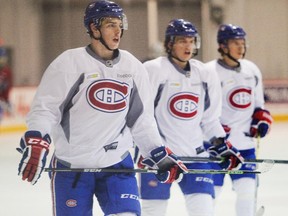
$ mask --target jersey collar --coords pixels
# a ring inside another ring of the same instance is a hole
[[[111,60],[105,60],[103,59],[94,52],[93,51],[91,48],[91,45],[87,45],[85,49],[86,49],[87,53],[97,60],[104,64],[107,67],[112,67],[120,61],[120,55],[121,57],[119,49],[114,50],[113,57],[113,59]]]

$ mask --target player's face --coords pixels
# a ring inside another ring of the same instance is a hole
[[[192,37],[176,36],[175,39],[172,49],[172,56],[174,56],[178,58],[183,61],[187,61],[192,58],[194,48],[196,47],[195,43],[195,39],[196,38]]]
[[[119,46],[120,41],[121,37],[122,27],[122,22],[120,19],[116,18],[105,18],[102,22],[100,30],[101,30],[102,38],[103,38],[110,49],[117,49]]]
[[[228,39],[228,43],[227,46],[229,50],[231,56],[236,59],[242,59],[245,52],[245,40],[243,39],[230,39],[229,41]]]

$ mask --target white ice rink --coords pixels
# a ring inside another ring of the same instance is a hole
[[[49,182],[48,174],[44,173],[38,183],[33,186],[26,182],[23,182],[17,174],[18,163],[20,159],[20,155],[15,149],[18,145],[19,140],[22,133],[16,133],[12,134],[0,134],[0,204],[0,216],[52,216]],[[265,216],[284,216],[288,215],[288,165],[276,165],[268,172],[260,175],[260,186],[258,192],[258,206],[265,206]],[[268,137],[261,140],[260,147],[259,158],[272,159],[281,159],[288,160],[288,123],[274,123],[272,130]],[[217,205],[216,216],[231,216],[235,215],[234,208],[235,195],[231,189],[230,179],[226,178],[226,183],[223,191],[222,196]],[[172,197],[171,197],[167,216],[187,216],[183,197],[179,190],[177,184],[172,187]],[[103,215],[95,200],[95,206],[94,215],[99,216]]]

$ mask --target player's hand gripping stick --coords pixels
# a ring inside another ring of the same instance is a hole
[[[223,138],[216,138],[218,139],[214,140],[214,144],[206,143],[204,147],[211,157],[222,158],[223,158],[223,162],[219,164],[223,169],[232,170],[236,170],[241,168],[241,164],[244,162],[244,158],[243,158],[238,150],[234,147],[232,145],[229,141]]]
[[[159,147],[151,151],[151,157],[145,158],[140,162],[145,166],[147,166],[152,169],[156,169],[158,170],[157,174],[155,174],[158,180],[163,183],[170,183],[175,182],[173,181],[179,182],[181,181],[183,177],[183,173],[187,173],[187,169],[186,167],[177,157],[169,148],[165,147]]]

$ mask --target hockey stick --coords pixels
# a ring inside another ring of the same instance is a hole
[[[256,216],[263,216],[265,211],[265,207],[263,206],[261,206],[256,213]]]
[[[259,178],[257,175],[255,178],[255,185],[254,202],[254,208],[255,216],[263,216],[265,210],[264,206],[261,206],[257,211],[258,197],[258,192]],[[257,138],[256,153],[256,158],[257,160],[260,150],[260,136],[258,133],[256,140]]]
[[[223,161],[223,160],[219,158],[205,157],[190,157],[182,156],[177,158],[181,160],[181,161],[185,163],[194,162],[215,162],[219,163]],[[288,164],[288,160],[269,159],[268,159],[245,159],[244,163],[265,163],[282,164]]]
[[[152,173],[157,174],[157,170],[147,169],[120,169],[100,168],[45,168],[44,171],[47,172],[97,172],[118,173]],[[269,171],[269,169],[246,170],[225,170],[205,169],[189,169],[187,173],[188,174],[244,174],[249,173],[260,174]]]

